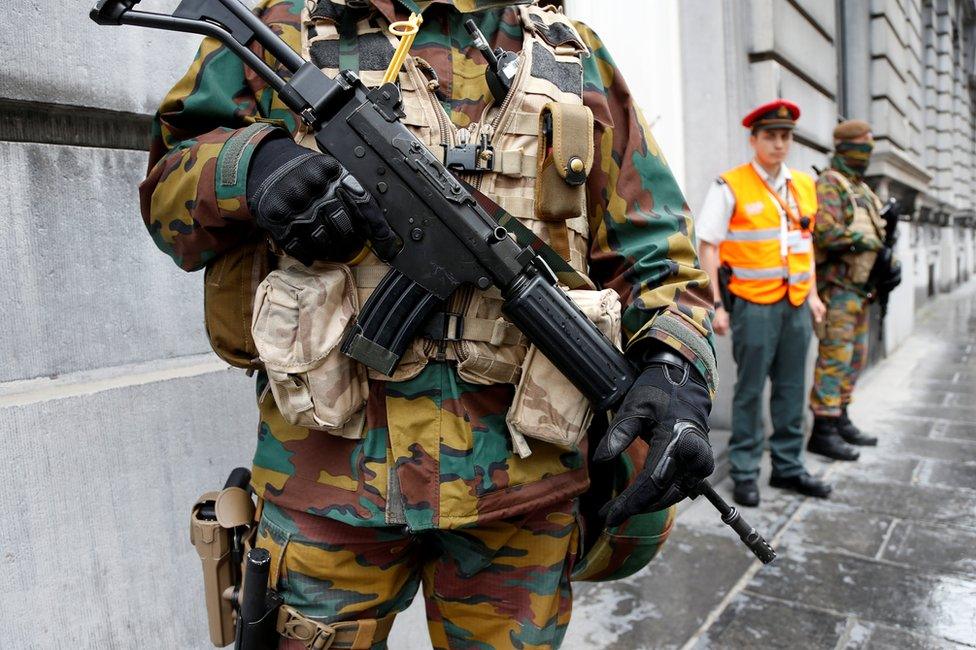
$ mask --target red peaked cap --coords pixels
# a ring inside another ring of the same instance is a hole
[[[785,99],[777,99],[771,102],[761,105],[753,110],[743,118],[742,123],[744,127],[756,130],[781,128],[793,129],[800,115],[800,110],[797,104]]]

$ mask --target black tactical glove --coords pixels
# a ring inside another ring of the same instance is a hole
[[[392,259],[398,249],[399,241],[383,217],[381,209],[355,178],[333,156],[312,151],[295,143],[286,136],[272,136],[261,144],[252,157],[247,180],[247,203],[258,225],[270,233],[273,240],[288,254],[307,264],[319,259],[345,261],[361,250],[367,238],[372,244],[374,252],[384,260]]]
[[[707,418],[711,408],[711,399],[700,373],[687,361],[671,351],[658,351],[645,360],[645,369],[628,392],[594,455],[595,461],[604,462],[619,456],[639,435],[649,444],[649,450],[644,467],[633,483],[601,510],[608,526],[618,525],[630,516],[664,509],[691,495],[695,487],[714,471],[714,459],[707,435]]]
[[[902,273],[901,264],[898,260],[890,259],[894,255],[890,249],[885,249],[889,259],[887,260],[888,268],[888,272],[881,282],[879,288],[889,294],[902,283]]]

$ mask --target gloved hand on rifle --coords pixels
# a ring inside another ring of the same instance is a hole
[[[319,259],[345,261],[356,255],[368,239],[379,258],[386,260],[395,256],[399,242],[369,192],[332,156],[310,150],[297,144],[283,132],[268,137],[261,143],[251,159],[247,182],[247,202],[257,224],[269,233],[282,250],[306,264]]]
[[[714,459],[707,435],[707,418],[711,408],[711,399],[700,373],[686,360],[671,351],[647,351],[643,360],[644,370],[629,390],[594,455],[595,461],[604,462],[617,457],[639,436],[650,445],[644,468],[631,485],[602,509],[601,515],[605,516],[607,526],[618,525],[630,516],[664,509],[691,495],[694,487],[714,471]],[[692,423],[692,427],[675,427],[680,422]]]

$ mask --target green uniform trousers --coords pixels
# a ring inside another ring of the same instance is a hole
[[[827,309],[824,337],[819,340],[819,351],[810,399],[811,409],[816,416],[838,417],[850,402],[854,386],[867,361],[869,323],[867,299],[855,291],[836,286],[830,286],[821,294]]]
[[[269,550],[273,563],[268,583],[284,597],[284,601],[306,616],[326,624],[362,619],[383,618],[406,610],[419,588],[423,589],[430,636],[434,650],[523,648],[527,650],[552,650],[560,646],[569,622],[572,600],[570,579],[579,545],[576,500],[569,500],[520,516],[456,530],[431,530],[412,535],[402,527],[358,527],[265,502],[255,546]],[[277,650],[305,650],[302,642],[290,639],[281,641]],[[386,650],[388,643],[381,639],[374,643],[371,650]]]
[[[773,474],[782,477],[796,476],[804,470],[801,458],[804,439],[803,424],[807,351],[812,333],[811,315],[807,303],[795,308],[786,297],[773,304],[757,304],[739,298],[735,301],[731,318],[733,354],[738,368],[733,401],[732,432],[729,448],[732,478],[737,481],[754,479],[758,476],[765,437],[761,405],[766,378],[771,379],[770,409],[773,431],[770,441]]]

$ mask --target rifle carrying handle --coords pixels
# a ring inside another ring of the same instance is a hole
[[[100,25],[121,25],[120,17],[126,12],[132,9],[134,5],[138,4],[141,0],[99,0],[95,7],[90,12],[90,16],[92,20]]]

